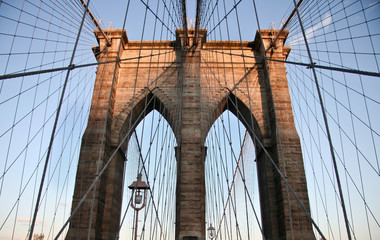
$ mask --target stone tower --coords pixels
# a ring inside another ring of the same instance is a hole
[[[121,30],[107,30],[106,33],[112,41],[111,46],[107,46],[104,37],[95,30],[99,45],[94,52],[104,49],[108,50],[108,55],[96,55],[99,62],[117,60],[118,45],[122,41],[120,59],[130,58],[163,52],[173,52],[160,60],[158,55],[144,59],[119,62],[118,61],[108,117],[106,116],[109,96],[115,67],[115,63],[99,65],[98,69],[88,125],[83,137],[73,200],[73,210],[95,178],[99,153],[102,166],[107,162],[111,155],[115,155],[106,171],[101,177],[96,187],[91,229],[91,239],[114,239],[119,227],[122,197],[123,165],[128,142],[124,142],[118,150],[119,143],[135,128],[142,118],[141,111],[146,108],[148,112],[155,109],[161,113],[172,128],[177,140],[176,155],[177,163],[176,222],[176,239],[182,240],[189,239],[205,240],[205,192],[204,165],[206,150],[204,143],[210,128],[216,119],[226,110],[231,111],[247,128],[252,138],[256,135],[280,170],[286,170],[286,178],[308,210],[309,208],[307,188],[299,139],[294,124],[284,62],[269,61],[269,70],[270,82],[264,66],[262,47],[258,32],[254,41],[239,42],[207,41],[206,36],[207,29],[199,29],[197,39],[194,39],[194,29],[188,29],[188,38],[186,38],[183,29],[176,29],[177,41],[129,41],[125,32]],[[310,221],[293,196],[287,197],[286,186],[275,170],[261,144],[256,144],[256,151],[263,232],[267,239],[291,239],[290,215],[292,222],[294,239],[315,239]],[[67,239],[87,239],[92,197],[92,192],[71,221]],[[282,32],[276,43],[266,54],[268,58],[285,60],[291,48],[283,46],[288,32]],[[269,48],[274,37],[280,31],[272,30],[261,30],[265,50]],[[214,64],[210,66],[208,62],[217,62],[218,54],[211,55],[206,53],[227,51],[231,60],[222,64]],[[149,68],[158,72],[157,77],[147,85],[146,81],[149,77]],[[105,121],[107,121],[103,147],[99,149]],[[212,79],[207,71],[214,73]],[[207,56],[207,62],[203,59]]]

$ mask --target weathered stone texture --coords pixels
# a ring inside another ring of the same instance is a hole
[[[115,63],[99,65],[97,75],[88,126],[83,137],[73,202],[74,209],[95,178],[97,170],[105,164],[123,139],[127,137],[143,118],[142,112],[146,108],[148,112],[155,109],[163,115],[173,130],[178,144],[176,148],[177,168],[176,219],[176,239],[205,239],[205,192],[204,163],[206,151],[204,143],[210,128],[214,122],[225,110],[229,110],[237,116],[247,128],[252,138],[256,138],[263,142],[263,146],[256,144],[258,175],[263,229],[266,239],[291,239],[290,216],[292,217],[294,239],[315,239],[310,222],[274,168],[272,160],[283,173],[307,209],[309,208],[306,182],[298,134],[295,129],[284,63],[268,61],[268,67],[262,59],[263,53],[258,33],[253,42],[238,42],[206,41],[205,29],[200,30],[198,46],[190,51],[184,44],[183,29],[177,29],[177,42],[165,41],[129,41],[125,33],[120,30],[106,30],[112,41],[112,46],[106,47],[106,41],[99,32],[95,32],[99,42],[99,51],[105,50],[104,54],[98,55],[98,61],[116,60],[121,35],[122,42],[119,59],[135,58],[137,56],[155,56],[118,62],[115,69]],[[127,142],[125,141],[96,186],[94,212],[92,219],[91,239],[114,239],[119,224],[122,196],[123,164]],[[92,197],[92,192],[71,221],[67,239],[87,239],[87,235]],[[275,47],[267,52],[267,57],[281,60],[285,60],[291,48],[282,46],[287,35],[285,31],[280,37]],[[115,77],[103,148],[100,150],[109,97],[115,71]],[[271,30],[261,30],[265,50],[269,47],[274,34],[279,33]],[[265,153],[263,147],[269,152],[270,158]],[[269,68],[269,77],[265,68]],[[190,36],[195,33],[190,29]]]

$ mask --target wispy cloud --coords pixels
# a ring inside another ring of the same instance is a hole
[[[5,239],[9,240],[7,239],[12,240],[24,240],[25,239],[25,235],[24,237],[16,236],[11,234],[7,234],[6,236],[7,238]]]
[[[369,3],[365,10],[366,14],[374,14],[378,13],[378,12],[380,5],[380,1],[375,1],[370,3]]]
[[[370,8],[380,3],[380,1],[375,1],[373,2],[368,4],[367,8]]]
[[[17,218],[16,221],[19,222],[30,222],[33,220],[29,218]],[[36,223],[43,223],[43,221],[41,220],[36,220]]]
[[[305,30],[305,34],[308,41],[309,43],[314,36],[319,34],[319,32],[323,30],[324,27],[326,32],[332,22],[332,17],[330,13],[326,13],[323,18],[323,20]],[[302,33],[298,33],[288,44],[291,45],[296,45],[301,44],[304,42],[303,35]]]
[[[70,205],[70,203],[66,202],[62,202],[62,201],[57,204],[64,207],[69,207]]]

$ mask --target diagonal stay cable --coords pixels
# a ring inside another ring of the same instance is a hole
[[[255,209],[252,202],[251,196],[248,193],[248,197],[252,208],[256,217],[256,219],[260,228],[261,228]],[[222,119],[223,132],[226,134],[228,142],[232,143],[230,142],[233,140],[229,137],[231,133],[227,134],[227,130],[224,124],[224,122]],[[240,156],[239,155],[239,160],[237,160],[233,150],[232,148],[231,151],[232,155],[235,160],[235,162],[237,165],[238,166],[240,160]],[[245,193],[247,194],[248,189],[247,188],[246,184],[243,182]],[[240,167],[236,169],[239,170],[239,173],[242,178],[244,178],[243,174],[242,173]],[[217,145],[218,145],[220,150],[220,144],[218,140],[216,144]],[[219,232],[220,227],[220,225],[218,230]],[[236,175],[236,174],[237,173],[233,174]],[[223,216],[224,217],[225,213]],[[234,182],[234,179],[233,180]],[[226,206],[227,208],[227,205]]]
[[[363,196],[354,180],[352,175],[347,169],[343,161],[339,155],[338,154],[338,158],[343,166],[344,166],[344,170],[345,172],[348,176],[360,197],[363,201],[370,212],[374,220],[379,227],[380,227],[380,225],[373,212],[366,202]],[[353,141],[344,130],[340,128],[342,132],[353,145],[355,145]],[[359,150],[361,149],[357,149],[363,158],[366,158],[364,154]],[[328,114],[334,121],[337,125],[337,123],[329,112],[327,111]],[[311,137],[315,145],[317,145],[317,143],[314,137]],[[322,125],[318,120],[318,127],[322,129]],[[303,113],[301,113],[301,117],[305,120],[306,118]],[[306,102],[307,102],[305,96],[302,96],[302,100]],[[330,175],[328,174],[330,182],[332,183],[333,181]],[[321,157],[321,149],[317,148],[319,154]],[[311,131],[311,127],[309,125],[307,130]],[[313,118],[317,118],[315,114],[313,114]],[[310,106],[307,106],[309,109],[311,112]],[[323,132],[325,136],[326,136],[326,132]],[[327,168],[324,164],[325,169],[327,169]],[[338,195],[337,191],[335,195]],[[299,104],[298,100],[296,102]],[[307,90],[310,91],[310,89]],[[315,95],[314,98],[316,98]]]
[[[58,239],[63,232],[66,227],[70,222],[73,217],[77,212],[86,199],[90,193],[102,176],[107,169],[111,162],[114,158],[118,152],[118,151],[122,146],[128,137],[131,133],[133,129],[137,126],[137,122],[134,122],[131,127],[120,142],[118,146],[109,158],[107,162],[105,163],[103,167],[95,178],[92,183],[83,196],[79,202],[75,209],[72,210],[71,214],[55,237],[54,240],[58,240]],[[154,99],[151,99],[142,111],[138,117],[139,118],[143,116],[143,112],[147,109],[150,103]]]
[[[248,196],[250,203],[255,215],[257,221],[260,229],[262,229],[261,228],[256,212],[252,202],[251,196],[248,193]],[[241,177],[244,178],[244,177],[241,171],[240,166],[238,169]],[[222,121],[223,129],[226,134],[226,128],[225,128],[223,120]],[[244,182],[244,188],[247,195],[247,187]],[[244,78],[244,77],[236,83],[235,86],[241,82]],[[227,134],[227,137],[229,142],[231,142],[231,140],[228,136],[230,134]],[[236,158],[235,154],[233,154],[235,159],[237,159]],[[220,226],[219,224],[218,232],[219,232]],[[240,162],[240,158],[239,156],[239,160]],[[253,69],[254,67],[250,68]],[[216,144],[219,145],[220,143]],[[206,61],[205,58],[204,61]],[[212,72],[211,69],[210,72]],[[233,91],[231,90],[230,90],[231,92]],[[232,152],[234,151],[232,150],[231,150]],[[233,174],[236,175],[236,174],[237,173]],[[214,116],[213,118],[215,118]],[[211,89],[211,86],[210,87]],[[224,215],[223,216],[224,218]]]
[[[156,215],[161,231],[161,235],[162,233],[164,240],[165,238],[165,237],[162,230],[163,229],[162,226],[161,222],[158,216],[159,216],[158,209],[153,197],[154,195],[151,188],[149,186],[149,190],[151,197],[151,201],[153,205]],[[139,159],[141,160],[142,164],[142,170],[144,170],[144,172],[145,176],[149,176],[149,175],[146,169],[145,164],[145,160],[143,158],[141,151],[141,147],[137,137],[136,132],[135,130],[134,133],[136,135],[136,139],[139,153]],[[148,181],[148,185],[149,185],[149,181],[147,180]]]
[[[246,137],[247,137],[248,130],[246,130],[243,143],[241,147],[241,148],[238,160],[234,173],[230,188],[228,192],[228,196],[224,207],[223,212],[225,213],[227,206],[228,203],[230,199],[232,191],[233,186],[234,187],[236,176],[238,172],[238,169],[240,173],[240,169],[239,165],[242,158],[243,151],[243,147],[245,146]],[[222,217],[223,218],[221,218],[216,236],[218,236],[219,232],[221,228],[221,224],[225,215],[224,213]],[[258,219],[258,217],[256,212],[254,209],[254,213],[259,226],[261,232],[263,233],[263,231]],[[245,183],[244,181],[244,186],[246,189]],[[249,194],[248,195],[249,197]]]
[[[209,36],[226,18],[227,20],[227,18],[233,11],[242,1],[243,0],[239,0],[225,15],[213,28],[212,30],[211,28],[211,31],[207,33],[207,36]]]
[[[4,174],[11,168],[17,159],[21,156],[22,156],[22,153],[27,151],[28,147],[41,131],[45,125],[47,121],[49,121],[56,113],[56,111],[51,114],[51,115],[46,122],[44,122],[43,126],[38,130],[36,134],[29,139],[27,144],[26,145],[13,162],[9,165],[7,169],[4,173],[0,178],[0,179],[3,178]],[[37,167],[34,170],[30,177],[25,184],[22,190],[19,194],[17,200],[13,206],[10,210],[9,213],[0,227],[0,231],[2,229],[8,218],[14,209],[14,208],[24,192],[27,186],[30,182],[32,176],[33,176],[42,160],[44,157],[40,158],[39,158]],[[67,95],[65,99],[68,99],[72,92]],[[67,117],[62,121],[66,123]],[[58,128],[57,132],[56,130],[56,136],[58,133],[60,128]],[[81,93],[83,93],[84,87]],[[49,185],[50,179],[48,183],[47,185]],[[57,92],[60,88],[55,91]],[[74,73],[73,78],[75,75]],[[30,111],[33,112],[34,110]],[[72,134],[73,132],[69,133]],[[42,155],[45,156],[45,155],[46,154]]]
[[[77,212],[88,196],[91,191],[97,183],[106,170],[113,159],[116,156],[117,152],[122,146],[128,137],[131,133],[133,129],[137,126],[137,122],[133,122],[131,126],[128,131],[125,135],[123,139],[121,139],[120,143],[103,167],[99,172],[99,173],[95,178],[90,186],[78,203],[78,204],[75,209],[72,210],[71,214],[58,233],[54,239],[57,240],[71,220]],[[146,110],[153,100],[155,98],[152,98],[142,110],[137,119],[140,119],[143,115]],[[166,81],[161,82],[160,85],[156,86],[157,89],[159,87],[166,83],[167,79]],[[150,83],[153,85],[154,82]],[[174,64],[176,63],[173,63],[170,67]]]
[[[147,10],[149,10],[155,17],[155,18],[159,20],[163,26],[165,26],[166,29],[174,36],[176,36],[174,32],[173,34],[173,32],[161,19],[149,6],[149,5],[142,0],[140,0],[145,6]]]
[[[313,66],[311,67],[313,74],[315,83],[319,99],[320,106],[321,108],[325,126],[328,138],[330,150],[331,155],[335,173],[336,179],[338,186],[340,198],[341,205],[345,221],[345,223],[347,234],[348,239],[351,240],[351,234],[349,225],[350,225],[347,215],[346,210],[340,179],[334,152],[333,145],[328,122],[325,110],[325,108],[320,89],[316,72],[315,68]],[[300,26],[301,27],[302,33],[308,53],[309,59],[311,64],[314,65],[312,55],[311,55],[309,46],[305,31],[303,25],[299,10],[296,4],[295,0],[293,0],[296,10]]]
[[[259,60],[264,60],[277,62],[281,62],[295,65],[299,65],[304,66],[308,68],[317,68],[331,70],[343,72],[351,73],[369,76],[380,77],[380,73],[375,72],[365,71],[357,69],[345,68],[334,67],[316,64],[317,63],[307,63],[292,61],[284,60],[274,59],[263,57],[253,56],[241,54],[237,54],[212,50],[205,49],[203,50],[210,51],[227,55],[237,56],[249,58],[253,58]],[[0,75],[0,80],[2,79]]]
[[[35,206],[35,209],[31,226],[29,232],[29,240],[31,240],[33,236],[33,233],[36,220],[39,207],[38,208],[41,196],[45,178],[48,164],[52,147],[54,139],[55,131],[57,126],[61,108],[63,100],[71,69],[68,69],[67,72],[64,85],[62,91],[58,107],[57,108],[57,112],[53,128],[51,135],[50,141],[43,171],[39,190]],[[74,59],[77,46],[78,45],[82,27],[85,19],[86,13],[85,9],[84,11],[81,23],[78,32],[76,40],[69,65],[72,65]],[[89,4],[90,0],[88,0],[87,5]]]
[[[78,68],[88,67],[93,66],[111,63],[121,62],[126,61],[145,58],[150,57],[168,54],[172,52],[170,51],[166,52],[154,54],[152,54],[136,57],[126,58],[122,59],[106,61],[102,62],[91,63],[78,65],[70,64],[66,67],[55,68],[36,71],[32,71],[28,72],[11,74],[2,75],[0,76],[0,80],[2,80],[19,77],[26,76],[34,75],[53,72],[59,71],[72,70]]]
[[[105,138],[106,138],[107,126],[109,118],[109,114],[112,100],[112,95],[115,82],[116,78],[116,74],[118,66],[118,61],[116,61],[114,65],[114,69],[112,79],[108,101],[107,109],[106,111],[104,123],[101,140],[99,148],[98,159],[96,165],[96,175],[98,175],[100,169],[102,154],[103,151]],[[90,211],[90,220],[88,228],[88,234],[87,239],[90,239],[91,235],[91,230],[93,218],[93,214],[96,195],[96,186],[95,184],[94,188],[91,206]],[[124,17],[123,26],[122,28],[124,32],[130,4],[130,0],[128,0],[126,8]],[[121,51],[123,34],[121,34],[117,53],[116,60],[119,60]],[[87,8],[88,4],[86,6],[86,13],[88,8],[88,7]]]
[[[288,187],[290,191],[295,198],[298,203],[301,207],[312,224],[316,229],[323,239],[327,239],[324,236],[324,235],[320,229],[311,216],[309,212],[296,193],[280,170],[271,156],[260,139],[255,133],[254,130],[250,124],[246,122],[246,121],[243,114],[239,111],[237,106],[236,106],[228,93],[226,89],[223,90],[226,92],[226,95],[231,102],[233,106],[237,109],[237,112],[238,118],[241,118],[244,124],[247,126],[248,130],[252,132],[253,136],[257,142],[257,143],[261,148],[267,156],[270,162],[279,175],[280,177]],[[213,72],[213,76],[219,83],[221,85],[218,79]],[[208,67],[210,68],[207,63],[208,62],[205,62]]]

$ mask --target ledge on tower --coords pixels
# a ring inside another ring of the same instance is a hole
[[[177,28],[176,31],[176,40],[177,44],[181,44],[179,45],[183,47],[188,46],[193,46],[195,35],[195,28],[188,28],[187,30],[187,40],[186,37],[185,28]],[[199,28],[198,31],[198,35],[197,37],[198,41],[198,46],[196,47],[201,47],[206,43],[207,33],[207,29],[205,28]]]
[[[268,53],[268,50],[272,49],[272,52],[283,52],[285,59],[286,59],[292,47],[284,46],[285,42],[289,33],[288,29],[281,32],[280,30],[270,29],[261,29],[261,36],[264,44],[264,48]],[[255,39],[253,43],[253,49],[261,51],[261,46],[260,33],[258,30],[256,33]]]

